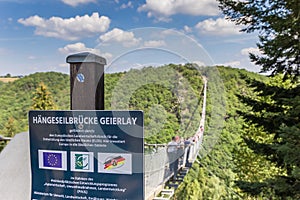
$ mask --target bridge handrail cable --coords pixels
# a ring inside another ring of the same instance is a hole
[[[204,128],[206,108],[206,101],[207,81],[205,77],[203,77],[204,81],[203,96],[203,102],[201,115],[201,119],[199,123],[199,127],[194,136],[194,140],[187,144],[180,144],[175,146],[181,151],[177,151],[177,158],[175,159],[170,156],[167,150],[171,145],[165,144],[145,144],[145,148],[151,149],[145,155],[145,174],[146,198],[147,200],[154,199],[161,199],[161,197],[155,198],[163,189],[165,187],[166,183],[175,178],[178,171],[181,170],[185,170],[190,168],[197,158],[198,154],[202,147]],[[173,162],[178,163],[178,167],[176,172],[172,171],[171,167]],[[169,198],[162,198],[164,199],[168,199],[172,196],[169,196]]]

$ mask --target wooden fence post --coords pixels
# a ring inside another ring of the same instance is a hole
[[[105,58],[99,56],[88,52],[83,52],[85,53],[81,53],[70,55],[66,58],[66,62],[70,64],[70,68],[71,104],[71,110],[104,110],[104,66],[106,62]]]

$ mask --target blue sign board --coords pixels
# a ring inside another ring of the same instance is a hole
[[[50,199],[54,200],[69,199],[102,200],[144,200],[144,160],[143,111],[29,111],[30,150],[32,179],[32,188],[31,199]]]

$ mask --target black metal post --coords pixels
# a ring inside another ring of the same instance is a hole
[[[66,58],[66,62],[70,64],[70,80],[71,92],[71,110],[104,110],[104,66],[106,62],[105,58],[99,56],[88,52],[83,52],[85,53],[81,53],[70,55]]]

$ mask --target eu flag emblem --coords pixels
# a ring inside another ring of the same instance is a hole
[[[47,150],[38,150],[39,166],[40,169],[47,169],[58,170],[62,170],[66,171],[67,169],[67,152],[65,151]]]
[[[43,152],[43,155],[44,167],[48,167],[61,168],[62,166],[62,154],[60,153],[47,152]]]

